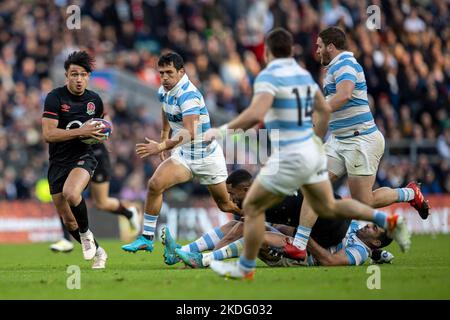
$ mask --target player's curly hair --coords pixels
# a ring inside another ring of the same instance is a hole
[[[64,67],[67,72],[69,68],[72,64],[83,67],[87,72],[91,73],[94,68],[95,59],[91,56],[85,51],[73,51],[68,57],[64,63]]]
[[[160,56],[160,57],[158,61],[158,66],[160,66],[160,67],[173,65],[177,71],[184,67],[184,61],[182,57],[178,54],[174,52],[170,52]]]

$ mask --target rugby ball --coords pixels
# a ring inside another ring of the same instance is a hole
[[[101,129],[100,133],[104,134],[104,138],[100,140],[98,140],[94,138],[90,138],[82,139],[81,141],[86,144],[96,144],[101,143],[105,141],[109,138],[112,133],[112,124],[108,121],[104,119],[99,118],[95,118],[91,120],[93,120],[98,128]]]

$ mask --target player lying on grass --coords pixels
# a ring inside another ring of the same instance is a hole
[[[163,242],[165,245],[164,255],[166,264],[172,265],[180,261],[180,257],[177,256],[175,250],[180,251],[188,265],[195,267],[200,267],[207,266],[211,260],[221,260],[227,258],[237,257],[242,247],[243,223],[241,221],[233,220],[226,224],[207,233],[195,241],[182,247],[176,244],[167,229],[163,229]],[[295,236],[295,227],[298,223],[298,213],[302,205],[303,197],[300,193],[298,195],[286,197],[282,203],[266,211],[266,219],[273,224],[266,224],[266,231],[281,232],[289,236]],[[323,247],[331,247],[338,246],[346,235],[348,229],[350,224],[350,220],[330,219],[319,219],[312,230],[312,237]],[[252,182],[252,177],[250,173],[244,170],[237,170],[230,174],[226,182],[228,191],[232,200],[240,208],[244,198]],[[381,252],[374,252],[371,256],[376,256],[378,261],[383,262]],[[275,237],[274,246],[278,246],[281,240],[276,238],[277,236],[268,235],[269,239]],[[200,253],[208,250],[215,250],[205,255],[201,255]],[[391,254],[387,253],[388,260],[392,260]],[[286,241],[281,247],[290,246]],[[192,257],[194,259],[192,263],[189,262]],[[287,237],[283,235],[283,241]],[[278,254],[281,250],[275,250]]]

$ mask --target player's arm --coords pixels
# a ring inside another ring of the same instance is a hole
[[[96,128],[95,123],[88,123],[80,128],[68,130],[58,128],[59,118],[58,110],[59,111],[60,102],[56,94],[52,93],[48,94],[44,103],[44,110],[42,120],[42,128],[44,140],[49,143],[66,141],[77,138],[84,137],[92,137],[101,140],[103,136],[100,132],[100,129]]]
[[[166,140],[159,144],[160,151],[170,150],[176,147],[184,144],[189,143],[194,140],[197,134],[197,128],[199,121],[199,116],[200,115],[196,114],[189,115],[183,116],[183,128],[175,135],[171,138]]]
[[[253,97],[249,107],[242,112],[238,117],[228,123],[226,126],[227,129],[242,129],[246,130],[258,124],[263,121],[266,114],[272,105],[274,97],[271,93],[262,92],[257,94]]]
[[[77,138],[86,138],[90,137],[95,139],[102,140],[104,134],[100,133],[101,129],[97,128],[95,122],[89,122],[83,126],[79,128],[69,130],[61,129],[57,128],[58,124],[58,120],[44,117],[42,119],[42,127],[44,140],[49,143],[59,142],[71,140]]]
[[[170,150],[176,147],[190,142],[195,139],[196,134],[196,130],[199,119],[199,114],[192,114],[183,116],[183,128],[174,136],[159,143],[148,138],[144,138],[148,143],[140,143],[136,145],[136,151],[138,155],[142,158],[153,155],[155,155],[167,150]]]
[[[321,246],[311,238],[310,238],[308,242],[307,248],[310,253],[320,265],[325,266],[341,266],[350,265],[350,262],[345,251],[346,250],[340,250],[333,254]]]
[[[165,141],[165,140],[169,139],[170,129],[170,125],[168,120],[165,114],[163,109],[161,108],[162,127],[161,132],[161,142]]]
[[[328,104],[320,90],[317,90],[315,95],[314,110],[313,116],[314,130],[316,135],[322,138],[326,135],[328,128],[328,124],[330,119],[331,109],[329,104]]]
[[[347,103],[352,97],[353,91],[355,87],[355,83],[353,81],[349,80],[339,82],[336,86],[336,93],[328,102],[330,105],[333,112],[339,109]]]

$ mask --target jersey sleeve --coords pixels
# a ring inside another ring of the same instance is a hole
[[[202,99],[199,93],[191,91],[186,93],[182,94],[178,101],[182,114],[182,116],[193,115],[200,115],[200,111],[203,106],[202,103]]]
[[[274,96],[277,94],[278,90],[276,77],[271,74],[267,72],[262,72],[256,77],[254,85],[254,94],[263,93],[268,93]]]
[[[44,110],[43,115],[42,117],[54,119],[58,120],[59,118],[59,107],[60,105],[59,100],[57,96],[54,92],[50,92],[47,96],[44,103]]]
[[[345,80],[347,80],[351,81],[356,84],[357,76],[358,71],[356,66],[353,63],[345,61],[345,63],[333,72],[333,76],[335,80],[336,85]]]
[[[349,265],[362,265],[369,257],[369,253],[366,248],[358,244],[353,244],[355,245],[348,246],[345,248],[345,252],[347,256],[349,263]]]

